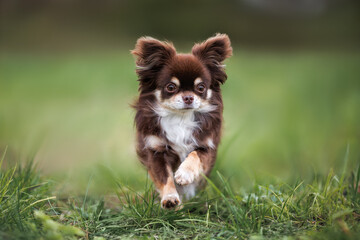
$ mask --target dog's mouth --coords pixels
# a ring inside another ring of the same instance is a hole
[[[171,110],[181,112],[183,112],[190,111],[198,109],[192,106],[184,106],[186,107],[176,108],[171,108]]]
[[[191,105],[189,106],[185,106],[177,107],[166,105],[162,105],[163,108],[166,109],[171,112],[178,113],[183,113],[192,111],[196,111],[197,109],[197,108]]]

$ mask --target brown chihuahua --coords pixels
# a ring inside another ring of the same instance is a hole
[[[232,48],[227,34],[217,34],[204,42],[194,45],[191,54],[178,54],[172,44],[168,42],[164,42],[148,37],[143,37],[138,40],[135,48],[132,52],[136,57],[137,72],[140,84],[139,89],[140,95],[134,106],[136,110],[135,122],[137,131],[137,153],[141,161],[146,167],[161,197],[161,206],[166,209],[175,208],[180,205],[183,198],[189,199],[194,196],[203,179],[202,174],[208,176],[215,162],[217,150],[221,135],[223,105],[220,86],[228,79],[224,69],[223,61],[232,55]]]

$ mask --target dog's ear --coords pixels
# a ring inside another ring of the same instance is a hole
[[[219,85],[225,83],[227,76],[224,69],[223,61],[232,55],[232,49],[229,37],[225,34],[216,34],[215,36],[210,38],[203,42],[198,44],[195,44],[192,49],[192,54],[201,60],[207,67],[209,69],[212,76],[212,83],[215,88],[219,88]]]
[[[157,75],[162,68],[170,59],[176,55],[176,51],[174,47],[171,43],[159,41],[159,40],[149,37],[143,37],[138,39],[134,50],[130,52],[137,57],[136,60],[137,69],[136,71],[139,77],[140,85],[140,89],[143,90],[147,89],[151,90],[155,89],[155,80]]]

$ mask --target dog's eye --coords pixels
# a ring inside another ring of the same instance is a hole
[[[176,91],[177,87],[174,83],[170,83],[166,85],[166,90],[170,93],[174,93]]]
[[[198,92],[203,93],[204,92],[206,88],[204,84],[201,83],[197,85],[196,88]]]

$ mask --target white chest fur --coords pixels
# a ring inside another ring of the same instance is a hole
[[[194,150],[195,146],[197,145],[196,140],[193,136],[193,132],[198,126],[197,122],[195,121],[193,111],[174,113],[169,111],[163,110],[159,114],[160,120],[160,124],[163,131],[167,139],[170,143],[170,146],[177,152],[179,156],[181,161],[184,161],[187,156],[190,152]]]

